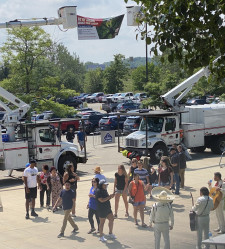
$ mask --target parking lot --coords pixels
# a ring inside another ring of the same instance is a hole
[[[25,220],[24,191],[21,179],[19,179],[21,172],[13,172],[14,178],[3,177],[8,172],[0,172],[0,193],[5,211],[0,212],[0,244],[2,249],[51,248],[111,248],[115,249],[120,248],[154,248],[154,234],[152,229],[134,225],[132,207],[130,204],[129,209],[130,218],[125,218],[125,209],[121,199],[117,218],[114,223],[114,232],[118,238],[115,241],[109,240],[105,243],[100,242],[97,235],[91,235],[87,234],[90,227],[87,217],[87,209],[88,195],[93,175],[93,169],[96,165],[101,166],[110,184],[108,190],[110,194],[113,189],[114,175],[117,170],[117,166],[122,163],[128,171],[129,167],[129,160],[118,153],[117,144],[101,145],[99,137],[88,136],[87,146],[88,160],[87,164],[78,164],[78,171],[81,179],[78,185],[77,210],[77,216],[75,219],[79,228],[79,232],[75,235],[71,234],[72,229],[68,223],[64,238],[58,239],[57,236],[62,224],[63,215],[61,211],[53,214],[46,209],[41,209],[39,202],[39,195],[37,201],[37,211],[39,217]],[[196,238],[196,233],[190,231],[189,224],[189,211],[191,207],[191,201],[190,192],[192,192],[195,200],[199,195],[199,189],[203,186],[207,186],[207,182],[213,178],[213,172],[220,171],[225,178],[225,169],[219,167],[220,156],[212,154],[208,149],[205,153],[191,154],[193,159],[187,162],[187,166],[185,184],[185,189],[181,191],[180,196],[177,196],[173,204],[175,219],[174,229],[170,232],[171,244],[171,249],[191,249],[195,248]],[[148,225],[149,215],[149,210],[154,202],[147,197],[147,209],[145,212],[145,221]],[[214,235],[213,229],[218,227],[215,212],[212,211],[210,227]],[[95,110],[100,109],[100,104],[90,104]],[[107,222],[104,229],[106,235],[108,232]],[[114,201],[112,198],[111,204],[114,211]],[[160,246],[163,248],[163,241]]]

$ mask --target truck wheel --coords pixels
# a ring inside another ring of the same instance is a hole
[[[191,148],[191,152],[200,152],[200,153],[205,151],[206,147],[205,146],[201,146],[199,147],[193,147]]]
[[[221,136],[223,137],[219,137],[218,139],[214,139],[214,140],[211,145],[211,151],[216,154],[221,154],[225,149],[225,136]]]
[[[151,162],[154,164],[158,164],[162,156],[167,155],[168,153],[167,147],[166,146],[162,144],[157,144],[159,145],[154,146],[150,152]]]
[[[70,155],[65,155],[67,156],[61,156],[58,163],[58,169],[59,173],[63,176],[65,170],[68,164],[72,163],[74,167],[74,171],[76,172],[77,168],[77,163],[76,158]]]

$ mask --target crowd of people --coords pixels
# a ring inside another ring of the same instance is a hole
[[[180,189],[185,187],[185,180],[186,157],[181,145],[174,146],[170,150],[170,156],[162,156],[157,169],[150,164],[149,158],[139,159],[133,158],[128,173],[123,165],[119,165],[114,177],[113,193],[109,194],[107,190],[108,183],[102,169],[98,166],[95,168],[88,195],[89,199],[87,204],[88,214],[87,214],[90,225],[90,229],[87,234],[95,233],[99,233],[99,239],[103,242],[108,241],[103,232],[105,221],[108,220],[109,234],[109,238],[116,239],[114,232],[113,234],[114,219],[118,218],[118,212],[120,197],[122,197],[125,209],[124,217],[130,217],[128,201],[133,207],[134,225],[139,226],[137,217],[139,212],[142,227],[146,228],[144,211],[146,207],[146,196],[148,196],[156,201],[151,209],[149,223],[151,227],[154,223],[155,248],[160,249],[160,239],[162,234],[164,239],[165,249],[170,249],[169,230],[173,229],[174,223],[174,217],[172,205],[175,195],[180,195]],[[63,209],[64,213],[63,224],[58,238],[64,237],[64,233],[68,220],[73,228],[74,233],[78,231],[78,227],[72,218],[76,216],[76,207],[77,183],[80,179],[74,169],[73,164],[68,164],[63,177],[58,173],[55,167],[46,165],[42,166],[42,172],[38,173],[35,160],[32,160],[27,166],[23,174],[25,188],[26,208],[26,219],[29,219],[29,210],[31,210],[31,216],[39,216],[35,211],[35,200],[37,196],[37,188],[40,188],[40,207],[44,207],[44,197],[46,200],[46,207],[50,210],[50,201],[52,211],[55,212],[59,209]],[[198,219],[197,242],[197,248],[201,249],[202,233],[204,233],[204,238],[208,238],[209,226],[209,214],[213,207],[213,201],[209,196],[209,192],[208,188],[203,187],[200,191],[200,196],[193,208],[197,215]],[[219,227],[216,231],[220,233],[225,233],[225,223],[223,213],[223,201],[221,201],[216,210]],[[216,172],[214,176],[216,191],[224,191],[222,178],[220,173]],[[112,210],[110,201],[113,198],[115,202],[115,211]],[[209,189],[213,187],[209,181]],[[96,222],[94,221],[95,216]]]

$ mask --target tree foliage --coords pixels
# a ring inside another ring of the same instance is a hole
[[[124,59],[125,59],[124,55],[118,54],[116,55],[114,55],[114,61],[105,69],[104,74],[104,80],[105,78],[104,86],[105,92],[110,93],[114,93],[119,92],[123,90],[123,78],[124,80],[128,72],[128,68],[126,64],[124,63]]]
[[[103,71],[99,68],[95,69],[97,70],[92,70],[88,71],[85,75],[84,86],[83,90],[85,91],[83,92],[90,93],[99,92],[103,91],[103,87],[104,75]]]
[[[197,0],[199,1],[191,0],[162,1],[160,0],[132,0],[142,5],[143,16],[137,18],[140,23],[148,23],[152,29],[148,33],[147,43],[152,45],[151,52],[158,56],[158,49],[163,53],[167,50],[169,51],[168,59],[171,64],[175,60],[179,61],[182,68],[188,68],[190,72],[193,72],[195,68],[208,66],[216,57],[221,56],[213,70],[220,79],[224,79],[225,61],[225,23],[224,19],[225,11],[225,1],[219,0]],[[142,37],[145,37],[145,32],[141,32]]]

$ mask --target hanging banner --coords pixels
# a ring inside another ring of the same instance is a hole
[[[83,17],[81,16],[77,16],[77,21],[78,29],[77,27],[78,33],[78,40],[84,40],[105,39],[110,39],[115,38],[116,35],[118,35],[124,16],[125,15],[121,15],[116,17],[110,18],[99,19]]]

